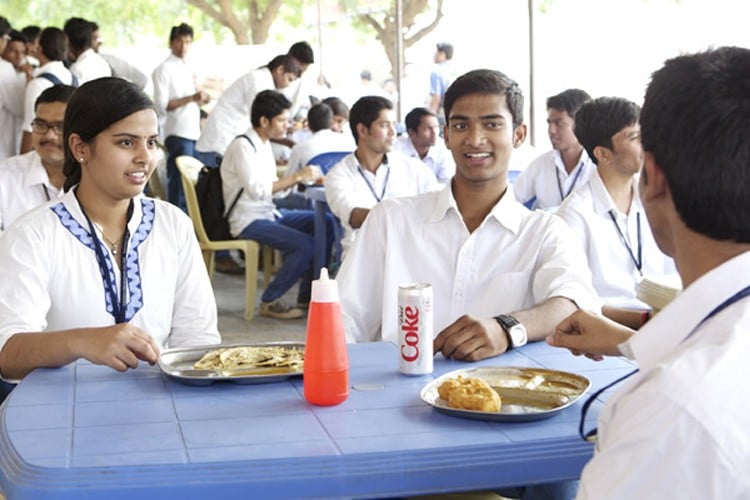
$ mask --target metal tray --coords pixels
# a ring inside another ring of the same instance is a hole
[[[574,373],[538,368],[514,367],[478,367],[456,370],[445,374],[425,385],[420,393],[421,399],[438,411],[457,417],[481,420],[511,422],[540,420],[551,417],[574,403],[584,395],[591,385],[588,378]],[[502,404],[499,412],[485,412],[452,408],[438,395],[438,387],[446,380],[460,375],[465,378],[474,377],[484,380],[501,396]]]
[[[245,368],[234,370],[198,370],[193,368],[193,364],[209,351],[220,348],[252,346],[277,346],[304,350],[304,343],[292,342],[270,342],[266,343],[217,345],[168,349],[161,352],[158,362],[158,366],[165,375],[181,383],[190,385],[203,386],[222,381],[226,381],[238,384],[257,384],[277,382],[302,375],[302,367],[294,368],[289,367],[273,368]]]

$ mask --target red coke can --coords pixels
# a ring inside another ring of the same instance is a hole
[[[433,292],[431,284],[421,283],[399,285],[398,294],[398,337],[399,369],[401,373],[412,375],[432,374],[433,370]]]

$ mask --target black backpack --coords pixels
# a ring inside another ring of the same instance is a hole
[[[208,237],[211,241],[218,241],[234,239],[230,232],[228,219],[243,191],[241,188],[228,209],[225,206],[223,195],[222,180],[220,166],[214,167],[202,167],[195,188],[203,224]],[[236,138],[242,137],[249,141],[255,151],[255,146],[248,136],[242,134]]]

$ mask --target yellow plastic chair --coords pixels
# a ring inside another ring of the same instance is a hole
[[[245,319],[251,320],[254,315],[257,287],[258,260],[260,247],[256,241],[244,239],[213,241],[209,239],[203,224],[195,188],[199,173],[204,165],[198,160],[189,156],[178,156],[176,160],[176,165],[180,173],[189,215],[193,223],[195,230],[209,275],[212,279],[214,268],[215,252],[221,250],[239,250],[245,253],[245,278],[246,282],[245,303]],[[264,259],[264,275],[270,275],[270,263]],[[263,253],[270,255],[270,251]]]

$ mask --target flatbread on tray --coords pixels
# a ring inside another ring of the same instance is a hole
[[[226,370],[254,368],[302,367],[304,359],[304,353],[301,349],[279,346],[240,346],[211,350],[205,354],[193,365],[195,369],[208,370]]]

